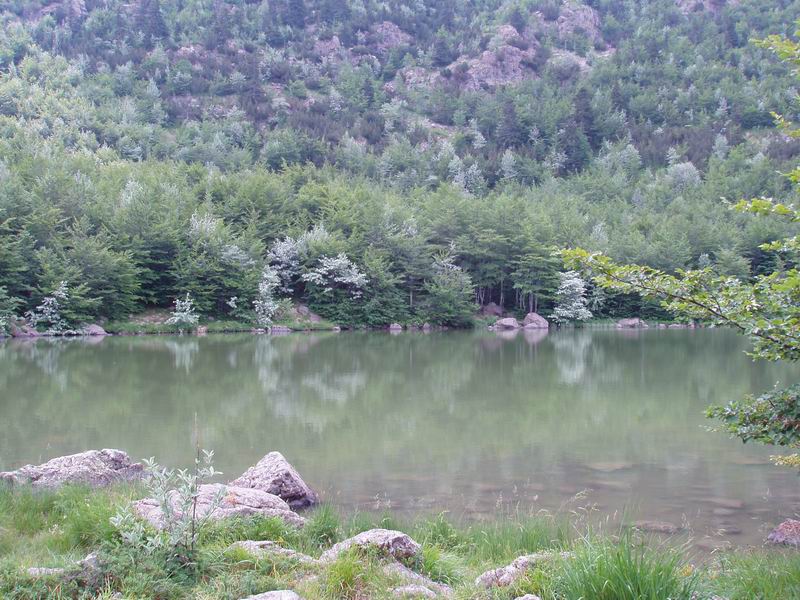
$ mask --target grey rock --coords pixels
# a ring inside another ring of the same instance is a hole
[[[196,512],[198,518],[206,517],[216,520],[239,516],[261,515],[280,518],[288,525],[299,528],[305,524],[305,520],[290,509],[289,505],[276,495],[257,489],[220,484],[202,484],[198,489]],[[158,501],[149,498],[133,502],[134,511],[157,528],[163,527],[163,513]],[[180,513],[178,494],[173,492],[170,498],[173,512]],[[218,505],[216,502],[217,498],[222,498]]]
[[[497,330],[504,330],[519,329],[520,325],[516,318],[509,317],[507,318],[502,318],[495,322],[494,327]]]
[[[628,318],[619,320],[616,324],[616,328],[621,329],[636,329],[649,328],[646,322],[639,318]]]
[[[241,600],[303,600],[296,592],[289,590],[280,590],[278,591],[272,591],[250,596]]]
[[[434,592],[434,594],[449,597],[454,593],[450,586],[436,582],[429,578],[408,568],[404,565],[396,561],[386,564],[383,568],[384,573],[391,577],[396,577],[405,583],[403,587],[410,586],[422,587]]]
[[[195,331],[196,335],[202,336],[208,334],[208,327],[203,325],[202,326],[198,326]]]
[[[403,326],[398,323],[392,323],[389,327],[389,331],[392,332],[400,332],[403,330]]]
[[[393,588],[392,592],[393,596],[400,598],[436,598],[437,594],[433,591],[425,586],[413,584],[410,584]]]
[[[11,321],[9,324],[9,332],[12,337],[39,337],[41,334],[34,328],[23,321]]]
[[[84,326],[81,331],[81,334],[87,336],[107,336],[108,334],[100,325],[96,324],[89,324],[91,325]]]
[[[533,594],[526,594],[526,595],[518,597],[514,600],[540,600],[542,599],[538,596]]]
[[[236,542],[229,546],[228,550],[240,548],[244,550],[257,559],[269,558],[273,557],[291,560],[303,564],[309,565],[316,564],[317,560],[305,554],[283,547],[272,541],[256,541],[246,540]]]
[[[299,474],[280,452],[270,452],[255,465],[249,469],[229,485],[257,489],[277,496],[287,502],[292,509],[306,508],[318,503],[318,496],[303,480]]]
[[[772,544],[794,546],[800,549],[800,520],[788,519],[776,527],[768,536],[767,541]]]
[[[64,575],[67,569],[61,568],[31,567],[26,570],[28,576],[33,578],[54,577],[60,577]]]
[[[534,312],[529,312],[525,317],[523,321],[523,327],[527,329],[549,329],[549,322],[545,318]]]
[[[407,535],[398,531],[383,529],[371,529],[338,543],[321,555],[320,560],[324,562],[334,561],[342,554],[354,547],[365,549],[372,549],[396,559],[404,559],[416,557],[421,550],[421,546]]]
[[[553,560],[558,557],[566,559],[574,555],[570,552],[541,552],[519,557],[507,566],[487,571],[478,577],[475,582],[476,586],[484,588],[501,587],[506,587],[512,584],[525,575],[527,571],[539,565]]]
[[[7,472],[0,472],[0,482],[4,481],[11,484],[28,484],[38,488],[55,488],[65,484],[81,484],[93,487],[103,487],[119,481],[129,481],[139,479],[143,476],[143,467],[141,463],[133,463],[127,453],[114,449],[105,449],[101,450],[92,450],[76,454],[55,458],[38,466],[28,465],[15,471]]]
[[[274,325],[269,328],[269,332],[274,335],[287,334],[292,332],[291,328],[281,325]]]

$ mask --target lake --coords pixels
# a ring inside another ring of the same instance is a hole
[[[216,450],[216,466],[232,479],[270,450],[280,450],[324,499],[346,510],[391,510],[408,513],[449,511],[453,518],[491,519],[499,513],[595,509],[600,516],[614,515],[686,524],[697,546],[710,549],[724,543],[760,544],[771,526],[800,512],[800,481],[793,471],[770,466],[768,456],[776,450],[741,443],[705,429],[704,406],[796,381],[800,372],[794,365],[754,363],[745,354],[746,340],[726,330],[587,330],[527,331],[505,336],[487,332],[321,333],[280,336],[218,335],[203,337],[122,337],[75,340],[8,340],[0,343],[0,471],[91,448],[117,447],[137,458],[153,456],[167,466],[188,466],[192,461],[196,431],[203,447]]]

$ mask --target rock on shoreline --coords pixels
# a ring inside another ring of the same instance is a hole
[[[128,454],[123,451],[115,449],[103,449],[101,450],[92,450],[76,454],[58,457],[37,466],[27,465],[15,471],[0,472],[0,481],[16,485],[29,484],[36,488],[55,488],[65,484],[81,484],[93,487],[104,487],[116,482],[137,480],[143,476],[143,464],[132,462]]]
[[[276,496],[282,499],[294,510],[310,507],[318,502],[318,496],[303,480],[299,474],[280,452],[267,453],[257,464],[250,468],[238,478],[229,483],[233,486],[257,489]]]

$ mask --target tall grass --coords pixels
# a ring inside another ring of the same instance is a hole
[[[691,600],[698,587],[697,576],[689,569],[683,570],[682,555],[678,550],[661,545],[651,545],[636,539],[630,533],[624,533],[618,541],[602,538],[586,537],[576,544],[573,558],[566,559],[556,584],[557,596],[566,600]]]
[[[714,578],[714,586],[719,594],[731,600],[800,600],[800,552],[792,550],[786,552],[771,550],[769,551],[754,551],[722,557],[720,561],[720,569]]]

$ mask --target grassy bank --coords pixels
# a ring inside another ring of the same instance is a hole
[[[306,599],[392,598],[392,588],[400,583],[396,576],[383,570],[380,556],[347,553],[328,565],[305,565],[287,558],[258,559],[241,549],[229,550],[230,543],[240,540],[268,540],[315,557],[337,541],[375,526],[404,531],[422,545],[422,553],[407,566],[435,581],[454,587],[454,598],[512,599],[527,593],[537,594],[544,600],[704,599],[718,596],[734,600],[800,598],[800,553],[773,549],[739,550],[707,556],[692,555],[683,545],[669,545],[628,532],[606,535],[587,532],[566,517],[547,515],[510,518],[491,523],[455,525],[440,515],[402,523],[390,515],[357,514],[344,519],[332,507],[322,506],[306,514],[308,523],[298,532],[275,519],[253,518],[230,520],[205,529],[190,564],[176,564],[164,549],[136,550],[125,544],[109,519],[143,490],[130,486],[120,486],[103,492],[69,487],[56,492],[37,492],[22,488],[0,490],[0,597],[12,599],[55,598],[163,598],[236,599],[271,590],[293,589]],[[476,586],[475,578],[488,569],[503,566],[522,554],[549,550],[572,550],[572,558],[556,558],[533,569],[512,586],[487,591]],[[39,577],[28,575],[28,567],[67,567],[91,552],[97,552],[103,565],[101,573],[89,581],[59,575]]]

